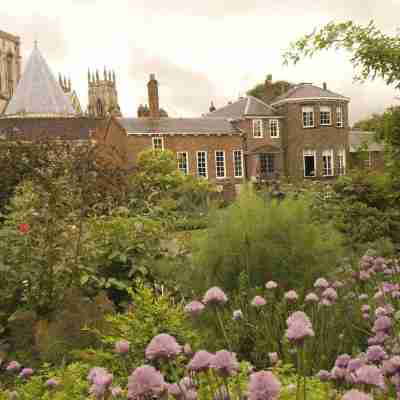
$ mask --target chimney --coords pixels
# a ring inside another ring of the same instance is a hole
[[[327,90],[327,83],[325,82],[323,82],[323,90]]]
[[[149,112],[149,117],[155,119],[160,118],[159,104],[158,83],[156,79],[155,78],[155,74],[150,74],[150,79],[147,85],[148,87],[148,97],[150,113]]]
[[[274,93],[274,89],[272,81],[272,75],[270,74],[268,74],[266,78],[265,83],[264,98],[267,103],[268,103],[275,97]]]

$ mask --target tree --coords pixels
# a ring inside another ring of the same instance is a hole
[[[362,81],[379,77],[383,79],[387,85],[394,85],[398,90],[400,87],[400,35],[391,36],[383,33],[375,26],[373,20],[366,26],[358,25],[351,21],[347,21],[339,23],[331,22],[319,30],[315,30],[310,34],[308,34],[291,44],[290,48],[284,55],[284,60],[285,64],[292,62],[296,64],[300,61],[302,57],[311,57],[321,50],[334,49],[344,49],[348,51],[352,54],[351,62],[357,70],[355,78]]]
[[[382,122],[382,114],[374,113],[369,117],[364,119],[356,122],[353,126],[354,129],[360,129],[364,131],[368,131],[377,132],[380,128],[380,126]]]
[[[273,98],[278,96],[290,89],[294,85],[284,80],[280,80],[272,83],[272,77],[269,73],[266,78],[266,82],[271,82],[272,88]],[[266,99],[265,87],[265,83],[259,83],[247,92],[247,96],[248,95],[252,96],[264,101],[265,100],[269,101],[271,99]]]

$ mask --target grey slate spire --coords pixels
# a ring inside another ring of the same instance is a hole
[[[72,116],[75,114],[71,103],[55,78],[35,42],[35,46],[27,63],[25,70],[13,96],[8,105],[5,112],[5,116],[23,116],[27,117],[32,116],[42,116],[46,117],[53,116]]]

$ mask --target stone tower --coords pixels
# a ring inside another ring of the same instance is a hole
[[[115,72],[108,71],[104,67],[103,78],[102,80],[98,70],[93,74],[89,69],[88,74],[88,96],[89,100],[88,111],[89,115],[96,117],[103,117],[111,114],[118,117],[122,117],[118,100],[118,95],[116,85]]]
[[[14,93],[21,76],[21,67],[20,44],[20,38],[0,30],[0,115],[3,113],[7,105]]]

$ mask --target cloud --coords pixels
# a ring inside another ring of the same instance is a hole
[[[166,108],[170,115],[183,113],[191,115],[198,115],[207,111],[211,100],[219,99],[216,86],[204,73],[176,64],[164,57],[157,55],[150,54],[143,49],[138,48],[134,48],[132,52],[132,56],[128,72],[130,78],[140,84],[143,88],[143,92],[146,93],[146,85],[150,73],[155,73],[159,82],[160,90],[160,105]],[[141,100],[145,99],[146,99],[143,95]]]

